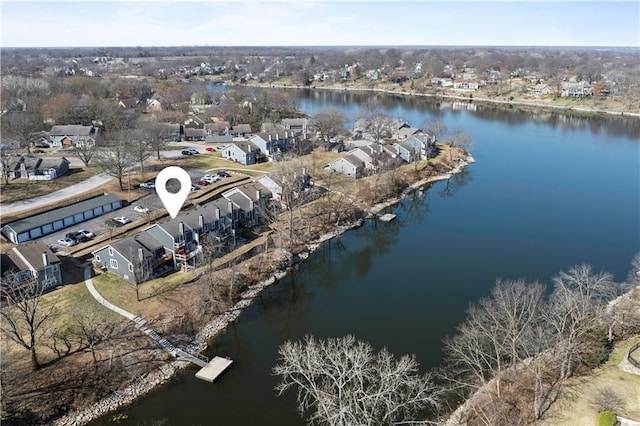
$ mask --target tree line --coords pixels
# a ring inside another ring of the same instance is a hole
[[[585,373],[605,362],[614,342],[640,333],[640,312],[636,309],[640,299],[640,252],[633,257],[628,279],[618,284],[609,272],[596,272],[587,264],[576,265],[555,275],[551,289],[540,283],[521,280],[498,280],[488,296],[471,305],[463,323],[457,326],[456,334],[444,340],[444,364],[425,374],[421,373],[414,355],[405,355],[396,359],[385,347],[376,353],[370,345],[351,336],[323,339],[308,336],[301,341],[284,343],[279,349],[278,363],[273,367],[273,374],[281,378],[276,390],[279,395],[293,388],[297,395],[298,411],[313,424],[339,425],[370,424],[382,425],[443,423],[457,407],[456,422],[470,425],[501,425],[526,424],[541,419],[562,392],[565,381],[573,375]],[[614,390],[603,396],[609,401],[622,399]]]

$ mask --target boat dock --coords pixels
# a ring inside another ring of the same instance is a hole
[[[396,215],[391,213],[386,213],[388,214],[380,215],[378,219],[384,222],[389,222],[395,219],[396,217]]]
[[[198,371],[195,376],[200,379],[212,382],[217,378],[227,369],[231,366],[233,362],[231,359],[215,356],[209,363]]]

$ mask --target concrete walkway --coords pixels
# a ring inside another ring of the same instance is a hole
[[[207,357],[189,351],[185,349],[175,347],[172,343],[160,335],[154,330],[146,326],[146,320],[115,305],[106,300],[96,289],[91,278],[91,268],[85,268],[85,285],[92,296],[102,305],[134,322],[136,327],[160,345],[164,349],[170,353],[174,358],[181,358],[200,366],[201,367],[206,367],[209,361]]]

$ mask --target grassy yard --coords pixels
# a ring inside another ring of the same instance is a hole
[[[32,181],[28,179],[22,179],[10,180],[8,185],[3,184],[0,189],[3,204],[36,197],[56,191],[83,181],[96,174],[98,170],[91,168],[71,168],[67,174],[52,181]]]
[[[561,424],[568,426],[582,426],[597,425],[598,411],[589,403],[596,392],[603,388],[608,387],[625,399],[625,406],[616,414],[638,421],[640,420],[640,376],[622,371],[618,366],[624,358],[632,345],[640,341],[640,337],[635,337],[617,344],[608,361],[602,366],[592,371],[589,375],[575,378],[573,383],[564,391],[560,398],[551,408],[543,421],[538,424],[544,426],[553,426]]]

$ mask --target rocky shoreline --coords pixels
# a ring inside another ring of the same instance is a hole
[[[47,426],[80,426],[132,403],[137,399],[167,381],[181,369],[189,365],[189,361],[181,360],[174,360],[164,364],[153,371],[137,378],[128,386],[99,401],[84,409],[71,411],[64,416],[47,423]],[[196,335],[189,348],[199,353],[207,348],[207,342],[225,330],[227,326],[237,320],[243,310],[251,305],[254,299],[263,290],[276,282],[287,274],[288,270],[277,271],[273,277],[253,285],[243,292],[240,300],[230,309],[226,312],[217,316],[203,327]],[[470,154],[458,161],[456,166],[447,173],[417,181],[404,191],[401,196],[375,206],[370,211],[378,212],[401,201],[408,193],[429,183],[449,179],[453,174],[460,173],[468,164],[476,162]],[[332,231],[307,244],[307,251],[298,256],[298,262],[304,260],[324,243],[338,236],[351,229],[357,228],[365,222],[361,219],[350,225],[338,227]]]

